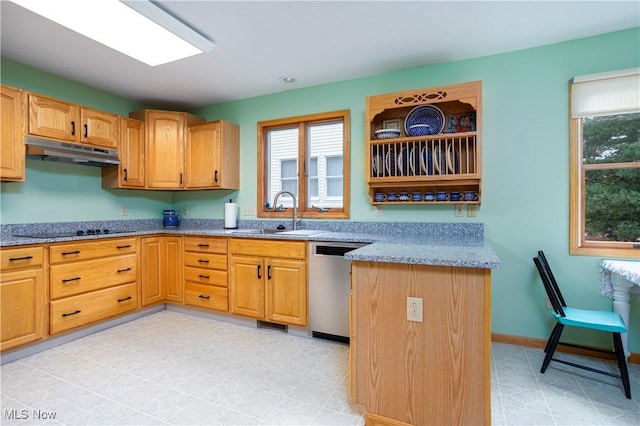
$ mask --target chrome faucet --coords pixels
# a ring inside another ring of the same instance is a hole
[[[288,194],[292,197],[293,201],[293,224],[292,229],[295,230],[297,229],[297,202],[295,194],[289,191],[285,190],[281,190],[275,194],[273,204],[273,208],[277,209],[277,201],[278,199],[283,193]]]

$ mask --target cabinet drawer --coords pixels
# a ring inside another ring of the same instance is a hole
[[[96,240],[88,242],[82,242],[54,245],[49,248],[50,252],[50,263],[52,264],[111,256],[133,253],[137,252],[137,241],[135,237],[133,238],[125,238]]]
[[[222,270],[227,270],[227,255],[216,254],[200,253],[186,252],[184,255],[184,260],[185,266],[191,266],[201,268],[213,269]]]
[[[189,267],[185,267],[185,281],[189,281],[201,284],[227,287],[227,272],[208,269]]]
[[[185,285],[185,304],[222,311],[228,312],[228,293],[227,288],[203,285],[187,282]]]
[[[70,297],[50,302],[50,334],[56,333],[77,327],[136,309],[138,304],[137,297],[137,284],[126,284],[89,293]]]
[[[1,263],[0,270],[4,271],[9,270],[30,267],[39,266],[43,264],[44,254],[44,247],[29,247],[27,248],[22,248],[2,249],[0,252]]]
[[[137,281],[137,263],[135,254],[91,260],[82,262],[54,265],[50,266],[50,299],[56,299],[100,289]]]
[[[212,253],[223,254],[227,255],[227,239],[225,238],[190,237],[184,237],[184,247],[185,251],[197,252]]]
[[[230,253],[237,254],[259,256],[277,257],[297,259],[306,259],[307,243],[303,241],[292,242],[279,240],[251,239],[241,239],[230,239],[229,246]]]

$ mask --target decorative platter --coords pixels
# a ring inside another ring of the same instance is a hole
[[[412,126],[421,124],[429,126],[429,135],[432,135],[441,133],[445,125],[445,117],[443,112],[437,107],[433,105],[424,105],[415,107],[411,110],[405,119],[404,127],[406,134],[410,134],[409,129]]]

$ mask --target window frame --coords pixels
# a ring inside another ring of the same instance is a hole
[[[268,190],[267,185],[268,179],[267,174],[268,170],[267,163],[268,159],[267,144],[268,131],[298,126],[298,217],[309,219],[349,219],[350,215],[350,110],[333,111],[257,122],[257,151],[258,155],[257,162],[258,169],[257,174],[257,218],[290,218],[292,214],[292,208],[287,208],[283,211],[267,211],[264,204],[273,202],[267,198]],[[305,167],[307,158],[310,154],[308,150],[306,126],[312,124],[330,123],[328,122],[342,121],[343,125],[343,209],[331,208],[326,212],[321,212],[306,206],[308,188],[307,177],[305,173]]]
[[[573,118],[571,114],[572,92],[572,84],[569,83],[569,134],[570,148],[569,152],[570,162],[570,222],[569,226],[570,238],[570,255],[577,255],[600,256],[606,257],[637,258],[640,254],[640,250],[633,247],[640,243],[609,241],[590,241],[585,239],[585,176],[587,170],[606,169],[618,169],[638,166],[633,163],[611,163],[587,165],[583,164],[582,124],[583,118]]]

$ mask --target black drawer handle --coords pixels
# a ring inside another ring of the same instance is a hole
[[[198,247],[209,247],[209,244],[201,243],[200,244],[199,242]]]
[[[9,261],[14,262],[12,261],[28,260],[33,259],[33,256],[22,256],[24,257],[9,258]]]
[[[130,267],[126,267],[128,268],[118,269],[117,272],[120,273],[130,271],[133,269]]]
[[[202,299],[210,299],[210,296],[206,295],[199,295],[198,297]]]
[[[127,297],[119,299],[116,300],[119,302],[123,302],[129,300],[133,299],[132,298],[132,296],[127,296]]]
[[[88,136],[88,124],[84,124],[84,137],[87,138]]]
[[[207,279],[211,278],[210,277],[209,275],[205,275],[201,274],[197,276],[200,278]]]
[[[261,273],[261,265],[257,265],[257,278],[260,279],[262,278]]]
[[[63,312],[62,317],[66,317],[74,315],[81,313],[81,310],[76,310],[76,311],[68,313],[64,313]]]
[[[64,252],[60,253],[64,256],[65,255],[79,254],[80,252],[80,250],[76,250],[74,251]]]
[[[214,181],[217,182],[218,182],[218,170],[215,170],[214,175]]]
[[[118,246],[115,248],[120,249],[129,248],[132,246],[130,245],[120,245],[122,246]]]
[[[128,175],[127,168],[125,168],[123,169],[123,173],[124,175],[123,180],[126,181],[128,180]]]
[[[71,121],[71,135],[75,136],[75,121]]]
[[[209,260],[202,259],[198,259],[198,262],[201,263],[209,263]]]
[[[63,279],[62,282],[64,283],[68,282],[81,280],[81,277],[73,277],[75,278]]]
[[[272,279],[271,272],[271,265],[268,265],[267,270],[267,276],[268,280],[271,280]]]

